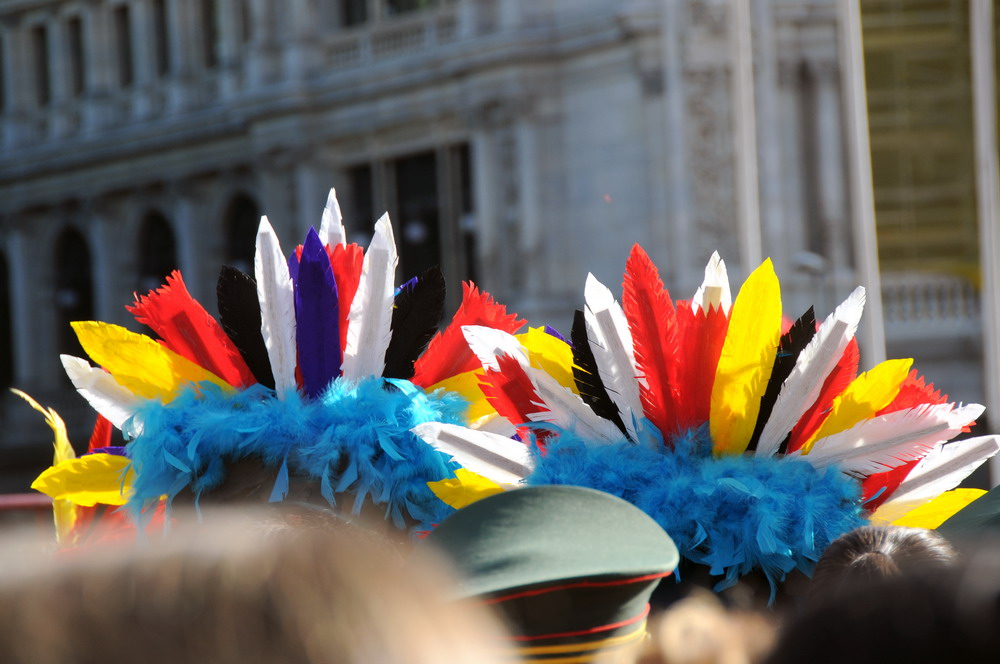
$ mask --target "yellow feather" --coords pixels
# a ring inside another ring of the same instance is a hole
[[[543,327],[531,328],[526,332],[515,336],[528,352],[531,366],[542,370],[557,380],[559,384],[572,390],[575,394],[579,394],[573,375],[573,356],[572,349],[568,343],[545,332]]]
[[[485,373],[481,368],[477,370],[465,372],[445,379],[429,387],[427,391],[432,392],[439,389],[458,394],[466,400],[469,404],[466,414],[466,421],[474,422],[485,416],[495,414],[495,410],[486,399],[479,386],[480,380]]]
[[[808,453],[817,440],[848,429],[863,420],[871,418],[880,410],[889,405],[898,394],[902,383],[908,373],[913,362],[913,359],[896,359],[883,362],[857,377],[838,397],[834,398],[830,414],[819,428],[803,446],[803,453]]]
[[[92,506],[98,503],[110,505],[123,505],[127,500],[133,477],[130,467],[130,461],[127,457],[102,453],[84,455],[79,458],[65,460],[47,469],[32,483],[31,488],[47,495],[58,501],[68,501],[79,506]]]
[[[479,500],[504,491],[502,486],[482,476],[460,467],[455,472],[456,477],[438,481],[428,482],[428,486],[441,501],[456,509],[461,509]]]
[[[940,495],[928,502],[909,511],[901,517],[891,522],[892,525],[899,526],[935,529],[956,513],[986,493],[983,489],[955,489]]]
[[[69,441],[65,423],[53,408],[45,408],[23,391],[12,389],[13,393],[23,399],[34,409],[43,414],[46,422],[53,432],[54,465],[76,458],[76,454]],[[53,500],[53,518],[57,542],[61,544],[68,544],[70,536],[78,517],[76,504],[66,500]]]
[[[752,435],[759,412],[760,403],[772,371],[781,331],[781,309],[780,286],[769,258],[750,275],[742,287],[732,307],[728,331],[723,346],[713,386],[710,413],[710,430],[716,454],[737,454],[744,451]]]
[[[117,382],[138,396],[149,399],[159,399],[169,403],[188,383],[210,382],[230,392],[234,388],[214,374],[166,348],[149,337],[134,333],[120,326],[95,321],[83,321],[71,323],[86,353],[98,364],[111,373]]]

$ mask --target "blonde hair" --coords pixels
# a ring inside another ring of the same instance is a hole
[[[255,513],[238,512],[215,516],[203,523],[179,527],[162,539],[131,546],[104,547],[59,558],[36,555],[13,566],[12,555],[24,555],[24,541],[16,542],[21,554],[7,550],[0,563],[0,661],[9,664],[108,664],[130,661],[158,664],[197,662],[208,664],[315,664],[363,662],[433,664],[448,662],[489,663],[499,661],[503,635],[482,606],[454,604],[449,595],[451,580],[434,561],[396,556],[354,530],[335,527],[256,527],[268,518]]]

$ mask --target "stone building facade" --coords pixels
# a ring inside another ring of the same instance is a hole
[[[747,274],[735,225],[731,4],[726,0],[10,0],[0,4],[0,280],[0,378],[60,407],[81,441],[89,424],[85,408],[61,375],[58,353],[75,351],[67,321],[86,317],[130,325],[124,305],[178,266],[195,298],[211,303],[219,264],[249,264],[257,220],[265,212],[288,246],[318,220],[329,186],[338,188],[350,236],[364,242],[376,217],[386,208],[394,220],[405,274],[439,261],[450,279],[453,306],[460,279],[471,278],[533,322],[567,328],[588,270],[610,285],[618,281],[632,243],[646,246],[676,297],[691,297],[713,249],[725,257],[735,284]],[[848,215],[836,13],[834,0],[773,0],[753,10],[762,243],[775,262],[791,311],[815,302],[824,314],[854,286],[853,244]],[[0,446],[27,467],[44,461],[46,435],[31,412],[5,397]],[[972,384],[952,387],[968,400],[977,398]]]

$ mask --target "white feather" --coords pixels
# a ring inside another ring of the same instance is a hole
[[[533,384],[546,411],[528,415],[532,420],[549,422],[565,430],[571,431],[588,442],[601,443],[610,443],[622,440],[621,432],[612,422],[596,415],[590,407],[576,394],[561,384],[553,377],[541,370],[529,366],[525,370]]]
[[[473,422],[469,423],[469,427],[476,430],[498,435],[508,438],[513,437],[517,432],[517,428],[505,418],[496,413],[482,416]]]
[[[814,336],[798,356],[794,368],[786,379],[776,400],[771,414],[762,431],[756,454],[765,456],[775,454],[781,443],[797,422],[818,397],[824,382],[841,358],[847,346],[855,334],[863,311],[865,300],[865,289],[859,286],[822,324]]]
[[[701,309],[707,309],[712,306],[720,307],[728,313],[732,305],[732,295],[725,263],[716,251],[712,255],[705,269],[704,281],[697,291],[692,301],[692,308],[696,313]]]
[[[327,201],[323,211],[319,235],[320,239],[331,248],[338,244],[342,245],[346,245],[346,232],[343,223],[343,219],[335,189],[331,188],[329,192]]]
[[[464,337],[470,349],[477,357],[484,369],[495,371],[499,371],[500,367],[497,358],[501,355],[508,355],[516,359],[523,368],[529,366],[527,351],[515,336],[500,330],[484,326],[468,325],[461,328]]]
[[[608,288],[599,282],[592,274],[588,274],[585,287],[585,317],[587,325],[589,343],[594,354],[600,377],[607,392],[619,411],[630,437],[636,441],[635,423],[643,414],[640,397],[638,377],[632,339],[627,320],[621,307]]]
[[[394,276],[398,259],[391,225],[388,214],[384,214],[375,225],[375,234],[365,255],[359,284],[350,308],[346,348],[343,361],[343,374],[345,378],[355,380],[381,375],[385,367],[385,354],[391,338],[391,324],[394,299]]]
[[[484,368],[495,371],[499,370],[497,359],[500,355],[506,355],[516,359],[535,389],[538,401],[533,402],[544,411],[527,414],[533,422],[549,422],[563,429],[570,430],[589,441],[598,442],[613,442],[621,439],[621,433],[613,423],[598,416],[581,398],[544,371],[531,366],[528,353],[515,336],[496,329],[480,326],[463,326],[462,330],[471,350],[476,354]]]
[[[86,360],[69,355],[59,355],[67,375],[76,389],[98,413],[111,422],[116,428],[121,429],[124,423],[134,415],[142,400],[117,382],[109,373],[98,367],[91,366]]]
[[[1000,436],[991,435],[950,442],[936,447],[915,466],[888,500],[875,511],[872,517],[880,522],[891,523],[911,510],[956,487],[976,469],[1000,451]]]
[[[429,422],[414,427],[411,431],[434,448],[447,455],[467,469],[500,484],[515,484],[521,481],[531,473],[534,467],[534,459],[529,448],[523,443],[504,437],[482,431],[477,431],[456,425],[437,422]]]
[[[281,250],[279,240],[265,215],[261,220],[256,240],[256,252],[254,266],[262,320],[261,329],[275,381],[275,387],[279,399],[285,399],[288,394],[296,390],[295,370],[296,366],[296,329],[294,307],[294,290],[286,259]]]
[[[867,475],[891,469],[907,461],[924,456],[934,446],[955,436],[966,426],[982,414],[985,408],[977,403],[956,407],[952,404],[918,406],[865,420],[846,430],[818,440],[810,452],[802,457],[817,468],[823,468],[836,463],[844,473],[855,475]]]

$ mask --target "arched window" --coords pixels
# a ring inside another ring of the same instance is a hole
[[[225,215],[226,251],[226,263],[248,273],[252,273],[255,250],[255,240],[260,218],[259,208],[252,198],[244,194],[237,194],[232,199],[227,207]]]
[[[148,212],[143,220],[138,238],[139,273],[138,292],[143,294],[162,285],[167,275],[177,267],[175,235],[165,217],[158,212]]]
[[[5,388],[11,385],[14,378],[13,355],[12,320],[12,304],[10,292],[10,281],[8,264],[5,255],[0,252],[0,388]]]
[[[93,304],[91,254],[86,240],[80,232],[69,227],[62,232],[57,240],[55,250],[55,300],[57,315],[59,352],[83,357],[83,351],[69,324],[74,321],[94,319]]]

